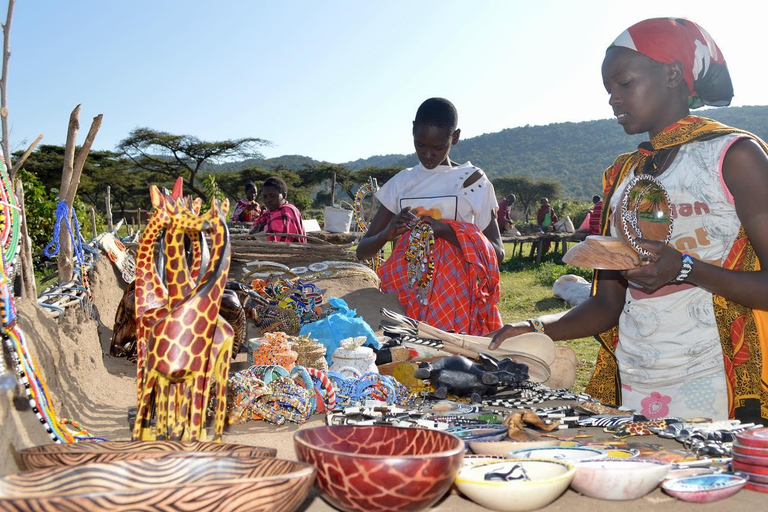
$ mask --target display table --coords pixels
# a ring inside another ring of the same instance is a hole
[[[737,511],[748,510],[753,511],[764,510],[767,496],[761,493],[743,489],[732,497],[714,503],[702,504],[684,502],[667,495],[659,488],[640,499],[632,501],[608,501],[585,497],[570,489],[554,502],[542,510],[570,512],[595,512],[620,510],[624,512],[675,511],[704,511],[725,510]],[[325,425],[324,415],[315,415],[306,423],[298,427],[294,425],[272,426],[262,422],[252,422],[231,427],[229,431],[224,437],[224,442],[253,444],[276,448],[278,458],[296,459],[292,437],[294,432],[299,429]],[[489,510],[460,495],[454,490],[446,496],[429,510],[468,512]],[[584,442],[603,441],[618,441],[609,434],[596,427],[579,429],[569,429],[558,431],[558,435],[564,438],[575,436],[577,432],[589,434],[594,437],[579,440]],[[626,442],[658,445],[668,450],[678,450],[684,454],[683,446],[676,441],[652,435],[626,438]],[[300,510],[317,511],[330,511],[337,510],[328,504],[314,490]]]
[[[580,242],[586,238],[587,233],[579,232],[573,233],[537,233],[528,235],[508,236],[502,236],[501,240],[505,243],[512,243],[513,247],[512,254],[507,256],[515,256],[516,252],[518,256],[522,256],[523,248],[523,244],[528,243],[532,244],[530,251],[529,258],[536,260],[536,266],[540,265],[544,245],[547,241],[555,245],[555,249],[560,244],[561,253],[564,254],[568,251],[568,242]]]

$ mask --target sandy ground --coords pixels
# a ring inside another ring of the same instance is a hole
[[[46,382],[58,416],[76,419],[94,435],[114,440],[130,438],[127,414],[129,408],[135,406],[135,366],[123,359],[109,357],[108,351],[115,311],[125,285],[107,259],[103,257],[96,265],[92,279],[95,319],[78,310],[70,310],[61,323],[47,318],[34,302],[19,300],[17,304],[21,327],[27,335],[29,347]],[[726,501],[709,504],[691,504],[678,501],[657,490],[640,500],[617,503],[586,498],[569,489],[565,494],[545,510],[576,512],[613,510],[619,507],[626,512],[663,510],[676,511],[695,510],[699,511],[722,510],[724,506],[734,510],[764,510],[764,495],[744,490]],[[0,476],[17,471],[11,450],[52,442],[22,397],[9,392],[0,401]],[[325,296],[342,297],[376,330],[381,319],[379,309],[383,306],[400,312],[396,298],[382,294],[369,280],[348,278],[322,281],[318,283]],[[303,426],[290,425],[274,427],[261,422],[252,422],[227,429],[224,442],[276,447],[278,457],[295,459],[292,435],[298,428],[307,428],[324,424],[324,417],[317,415]],[[469,512],[484,509],[453,492],[432,508],[436,510]],[[302,510],[335,510],[313,493],[303,505]],[[237,365],[243,365],[244,354],[240,354]],[[674,441],[669,441],[674,448],[679,448]],[[655,436],[650,442],[660,442]]]

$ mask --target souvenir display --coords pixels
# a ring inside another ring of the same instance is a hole
[[[299,460],[312,464],[317,470],[317,486],[324,499],[340,510],[365,512],[384,511],[416,511],[428,508],[440,499],[449,489],[462,462],[465,446],[461,439],[451,434],[434,430],[380,426],[327,426],[299,430],[294,433],[294,446]],[[414,474],[419,476],[418,483],[414,482]],[[344,470],[354,467],[354,471]]]

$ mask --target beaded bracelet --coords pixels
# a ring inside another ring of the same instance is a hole
[[[257,407],[265,421],[281,426],[287,420],[297,424],[301,424],[307,421],[312,413],[311,401],[314,397],[314,390],[308,390],[296,384],[290,376],[288,377],[279,377],[270,384],[271,393],[258,402]]]
[[[366,399],[370,399],[382,401],[391,404],[396,400],[397,393],[393,384],[378,373],[372,372],[364,374],[358,381],[356,386],[354,399],[358,401],[362,401]]]
[[[254,377],[261,380],[266,384],[270,384],[275,379],[279,377],[287,377],[291,375],[286,369],[278,365],[254,365],[248,368],[247,372]]]
[[[544,325],[541,319],[537,317],[536,318],[532,318],[527,320],[528,323],[534,328],[535,332],[542,333],[543,335],[544,331]]]
[[[317,403],[317,394],[315,390],[314,382],[305,367],[297,365],[291,372],[291,376],[294,380],[300,378],[304,388],[311,392],[310,395],[310,401],[312,408],[312,413],[316,412],[318,408]]]
[[[331,409],[336,405],[336,395],[333,383],[331,381],[326,373],[315,368],[306,368],[309,374],[315,383],[315,387],[319,394],[326,408]],[[323,398],[323,391],[325,396]]]
[[[688,277],[691,272],[694,261],[693,257],[689,253],[682,252],[682,265],[679,273],[673,281],[680,283],[685,281]]]

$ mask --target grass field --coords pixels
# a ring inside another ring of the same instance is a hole
[[[501,296],[499,307],[504,322],[514,322],[566,310],[570,307],[562,300],[552,296],[552,285],[559,275],[570,274],[581,275],[590,280],[589,274],[585,270],[563,264],[559,253],[550,252],[544,256],[541,267],[536,268],[533,261],[524,256],[505,259],[501,266]],[[593,370],[598,348],[597,341],[592,337],[559,342],[557,344],[570,346],[577,354],[577,381],[571,389],[579,393],[583,390]],[[506,254],[512,254],[512,244],[505,244]],[[524,247],[522,254],[527,255],[530,248]]]

